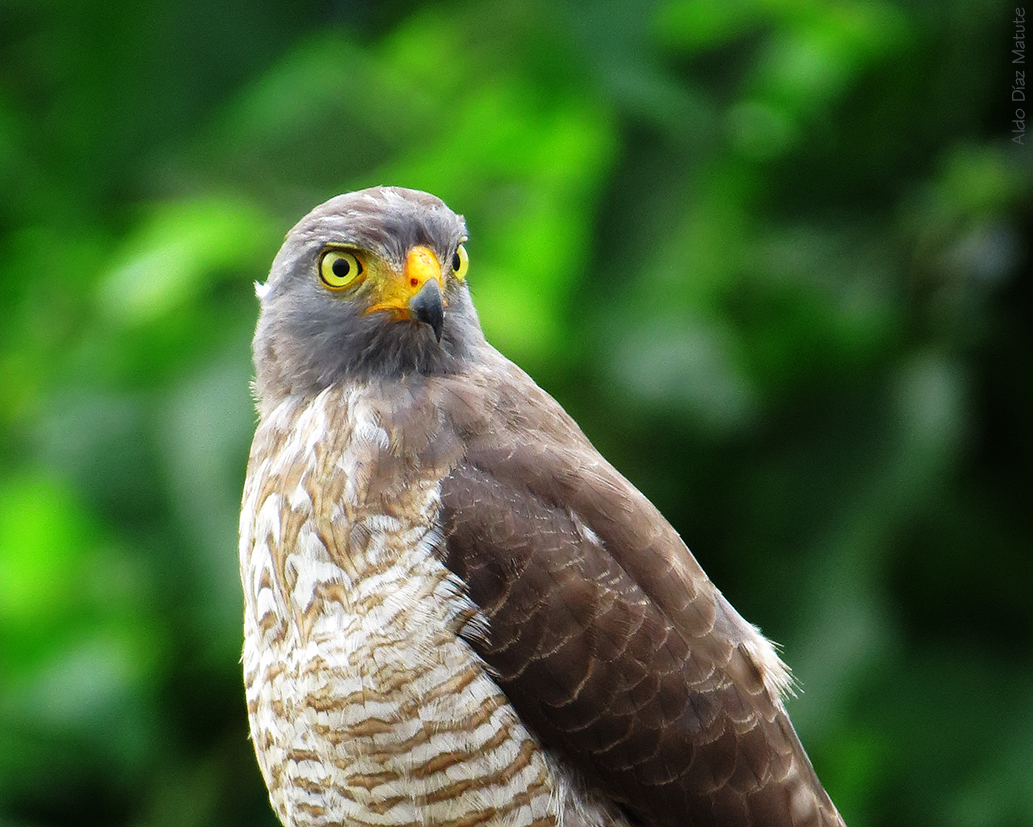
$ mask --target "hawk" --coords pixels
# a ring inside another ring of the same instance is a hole
[[[843,825],[787,718],[781,698],[791,681],[773,646],[729,605],[658,510],[599,454],[562,407],[484,339],[467,285],[466,222],[432,194],[379,186],[336,197],[313,210],[290,231],[259,294],[262,307],[253,344],[259,419],[247,470],[240,526],[240,565],[245,600],[243,660],[251,734],[273,807],[284,825],[581,827]]]

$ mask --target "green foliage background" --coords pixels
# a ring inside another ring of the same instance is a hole
[[[0,20],[0,825],[274,825],[248,741],[239,666],[241,601],[236,571],[236,514],[254,416],[248,390],[254,294],[286,230],[308,209],[335,193],[382,182],[431,190],[468,217],[471,283],[488,337],[567,406],[601,450],[662,508],[736,607],[780,642],[804,690],[789,707],[819,772],[850,825],[1033,825],[1033,439],[1030,148],[1011,142],[1014,7],[1003,3],[779,0],[360,2],[185,0],[3,0]]]

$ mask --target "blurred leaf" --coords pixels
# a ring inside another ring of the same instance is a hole
[[[80,505],[68,489],[41,475],[7,479],[0,487],[0,620],[6,629],[17,628],[22,634],[56,614],[63,614],[73,602],[83,573],[81,566],[95,539],[95,533]]]
[[[751,0],[741,0],[719,4],[700,0],[670,0],[660,4],[654,22],[658,38],[666,44],[690,51],[698,51],[705,48],[715,48],[743,38],[748,35],[747,25],[755,26],[766,17],[765,4]]]
[[[179,310],[195,299],[201,290],[210,283],[211,274],[220,270],[259,265],[256,254],[264,250],[264,235],[275,232],[269,218],[245,201],[208,195],[205,199],[157,205],[147,220],[125,241],[99,287],[98,300],[104,312],[128,324],[149,323]]]

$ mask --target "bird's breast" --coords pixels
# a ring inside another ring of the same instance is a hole
[[[440,468],[427,468],[399,456],[385,412],[360,391],[327,391],[305,403],[288,399],[260,423],[250,461],[241,520],[241,573],[245,596],[244,670],[252,736],[275,809],[287,825],[364,824],[374,825],[495,824],[543,827],[557,822],[557,782],[544,754],[459,632],[474,633],[482,619],[454,576],[440,563]]]

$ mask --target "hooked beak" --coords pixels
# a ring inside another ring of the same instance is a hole
[[[441,340],[444,314],[444,302],[440,286],[436,279],[428,279],[418,293],[409,300],[408,307],[414,319],[429,325],[432,329],[438,342]]]
[[[381,286],[379,300],[364,312],[387,310],[395,320],[407,319],[427,324],[433,331],[437,341],[441,340],[445,303],[443,295],[442,266],[436,254],[426,246],[418,245],[411,248],[408,252],[401,276],[391,276]]]

